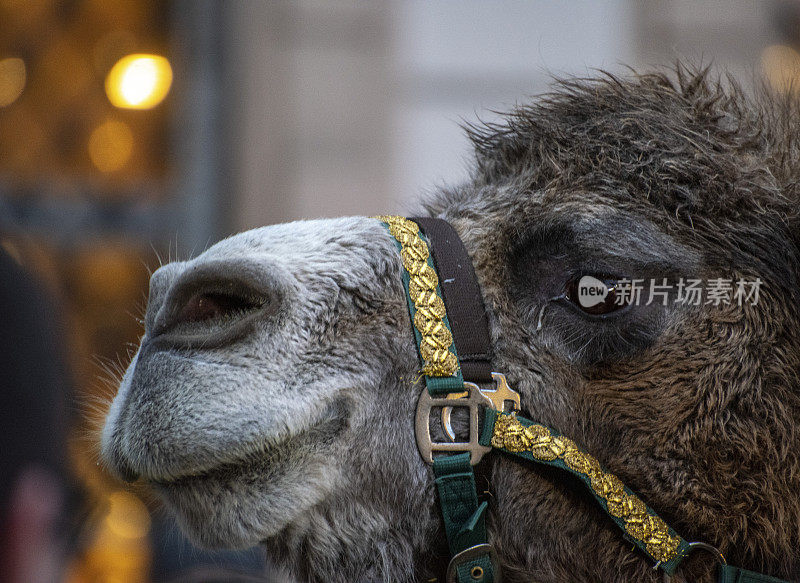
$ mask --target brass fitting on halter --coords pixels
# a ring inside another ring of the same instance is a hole
[[[450,393],[443,397],[433,397],[426,389],[421,392],[416,410],[415,431],[418,449],[423,460],[430,464],[434,463],[433,452],[469,452],[471,465],[477,465],[485,454],[491,451],[491,447],[482,446],[479,442],[480,434],[479,411],[481,407],[510,412],[520,410],[520,395],[509,387],[506,378],[502,373],[492,372],[495,383],[495,389],[484,389],[473,383],[467,382],[463,384],[465,391],[456,393]],[[456,441],[456,436],[451,425],[451,418],[452,409],[458,407],[469,408],[469,437],[467,441]],[[441,419],[443,429],[450,441],[446,442],[433,442],[430,432],[430,416],[432,408],[441,407]]]

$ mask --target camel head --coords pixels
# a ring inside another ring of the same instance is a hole
[[[752,100],[699,74],[679,70],[675,80],[659,75],[561,82],[553,93],[508,115],[503,124],[470,128],[476,156],[470,181],[435,193],[422,205],[426,214],[447,219],[459,233],[473,262],[489,315],[494,365],[520,394],[522,414],[569,436],[625,482],[687,539],[713,543],[736,565],[784,577],[800,577],[800,322],[797,111],[772,99]],[[219,548],[265,544],[272,559],[304,581],[418,581],[435,575],[446,553],[431,469],[416,452],[413,414],[423,383],[402,282],[402,264],[391,234],[373,217],[293,222],[230,236],[192,260],[166,264],[152,275],[142,344],[122,380],[102,432],[102,458],[118,476],[151,484],[197,544]],[[574,481],[546,468],[532,467],[495,451],[487,456],[490,482],[489,533],[509,581],[655,581],[661,578]],[[676,580],[711,581],[712,558],[691,558]],[[608,285],[609,296],[590,306],[579,298],[580,281],[587,276]],[[616,284],[623,280],[641,281],[639,299],[616,302]],[[758,297],[736,295],[739,282],[758,283]],[[686,284],[700,280],[701,301],[686,301]],[[458,432],[465,421],[455,413]]]

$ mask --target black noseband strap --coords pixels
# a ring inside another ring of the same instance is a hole
[[[422,218],[412,217],[430,243],[431,252],[439,280],[464,380],[473,383],[492,383],[491,348],[487,315],[481,291],[478,285],[471,260],[460,238],[452,226],[445,220],[434,218]]]

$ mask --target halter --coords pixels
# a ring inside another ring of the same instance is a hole
[[[479,502],[473,469],[492,448],[537,463],[553,466],[578,477],[621,531],[624,538],[636,545],[669,582],[684,559],[697,549],[713,553],[719,564],[718,583],[789,583],[781,579],[731,566],[716,548],[703,542],[687,542],[624,484],[572,440],[550,428],[517,415],[520,408],[520,395],[509,387],[504,374],[492,371],[488,318],[470,258],[453,227],[442,219],[378,216],[395,240],[404,268],[402,278],[426,386],[418,401],[415,424],[416,441],[422,458],[433,466],[450,556],[445,579],[447,583],[499,583],[502,579],[499,559],[488,539],[485,523],[486,501]],[[453,407],[469,408],[469,438],[458,442],[449,421]],[[441,424],[449,441],[433,442],[430,431],[432,409],[441,409]]]

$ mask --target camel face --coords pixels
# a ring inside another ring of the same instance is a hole
[[[456,188],[441,190],[425,202],[425,214],[449,220],[471,256],[488,311],[494,365],[520,394],[523,415],[569,436],[636,492],[686,538],[715,544],[734,564],[776,574],[800,574],[800,565],[791,563],[800,530],[800,275],[796,130],[797,111],[750,103],[742,95],[681,71],[675,83],[659,75],[567,83],[547,99],[510,114],[506,124],[472,131],[476,154],[472,179]],[[446,553],[430,470],[416,452],[413,423],[416,400],[423,387],[401,279],[402,266],[392,238],[376,219],[354,218],[284,224],[243,233],[219,243],[194,260],[164,266],[153,275],[144,338],[113,402],[103,434],[103,458],[120,475],[152,482],[195,540],[207,546],[246,546],[263,540],[273,558],[302,579],[314,581],[428,580]],[[490,536],[510,581],[655,581],[659,576],[570,482],[493,453],[487,456],[491,485]],[[581,303],[581,281],[607,292],[624,279],[640,281],[637,301]],[[711,581],[702,563],[688,566],[689,580]],[[761,297],[733,295],[758,280]],[[698,280],[701,296],[686,300],[688,282]],[[463,431],[463,418],[454,412],[455,433]]]
[[[177,513],[184,527],[205,545],[249,546],[274,534],[310,506],[318,503],[341,483],[346,461],[369,452],[356,452],[351,443],[380,402],[404,401],[409,419],[413,410],[412,382],[406,383],[407,395],[379,396],[382,377],[406,363],[410,380],[416,360],[412,338],[407,333],[407,315],[400,277],[401,265],[390,236],[376,220],[364,218],[293,223],[246,232],[219,243],[195,259],[166,265],[153,274],[146,318],[146,334],[115,399],[103,433],[103,453],[110,466],[125,478],[139,477],[153,484]],[[378,421],[393,423],[385,412]]]

